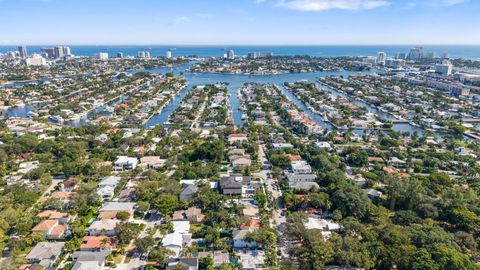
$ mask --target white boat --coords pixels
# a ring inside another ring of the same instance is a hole
[[[61,123],[65,120],[60,116],[49,116],[48,119],[52,122],[57,123]]]
[[[38,117],[39,115],[39,114],[33,111],[31,111],[26,114],[30,117]]]

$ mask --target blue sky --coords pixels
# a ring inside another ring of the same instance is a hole
[[[316,44],[322,45],[339,44],[480,44],[480,0],[174,0],[0,0],[0,45],[31,44],[124,44],[193,44],[197,45],[226,44],[257,44],[261,45]]]

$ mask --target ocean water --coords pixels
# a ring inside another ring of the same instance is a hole
[[[142,45],[122,46],[118,45],[114,46],[110,45],[70,45],[72,54],[79,56],[93,56],[99,52],[107,52],[111,56],[115,56],[117,52],[121,52],[126,56],[136,56],[138,51],[149,50],[152,56],[164,56],[167,50],[173,49],[173,56],[194,56],[204,57],[223,56],[224,52],[233,49],[236,55],[246,55],[250,52],[271,52],[275,55],[304,55],[330,57],[341,56],[372,56],[381,51],[386,53],[391,56],[399,52],[408,53],[411,48],[416,45],[367,45],[363,46],[355,45],[338,45],[306,46],[243,46],[232,45],[198,46],[172,45]],[[431,51],[436,52],[437,56],[446,53],[453,58],[460,58],[480,60],[480,46],[476,45],[468,46],[457,46],[430,45],[423,46],[425,51]],[[52,47],[55,45],[33,45],[27,46],[28,54],[39,53],[43,47]],[[18,50],[16,46],[0,46],[0,53]]]

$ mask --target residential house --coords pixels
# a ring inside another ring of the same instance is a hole
[[[64,242],[39,242],[27,255],[25,258],[28,261],[33,264],[34,263],[38,264],[47,269],[54,269],[53,266],[59,255],[61,255],[64,250],[65,244]]]
[[[237,196],[242,195],[243,191],[243,186],[246,185],[250,184],[251,180],[251,178],[247,176],[243,176],[240,174],[231,174],[233,175],[222,177],[220,180],[220,190],[222,194],[227,195]]]
[[[89,227],[88,230],[88,234],[91,236],[98,235],[102,235],[111,236],[115,235],[115,229],[117,226],[121,221],[116,219],[103,219],[99,220],[95,220]]]
[[[162,159],[158,156],[145,156],[140,159],[140,165],[142,168],[149,169],[158,169],[164,167],[167,161],[166,159]]]
[[[167,263],[166,270],[171,270],[178,269],[178,265],[180,265],[187,270],[198,270],[199,265],[198,258],[168,258]]]
[[[67,223],[71,217],[68,214],[56,211],[47,210],[40,213],[36,216],[43,218],[47,218],[38,223],[33,229],[32,227],[32,232],[41,232],[45,234],[46,239],[61,239],[65,237],[68,233],[68,227]]]
[[[215,251],[211,252],[199,252],[198,257],[200,258],[204,258],[209,256],[213,258],[213,266],[216,267],[217,267],[223,264],[229,264],[230,262],[230,256],[228,252],[220,251]]]
[[[201,223],[205,216],[202,212],[200,208],[196,207],[191,207],[186,210],[181,210],[173,212],[173,216],[172,220],[175,221],[189,221],[192,223]]]
[[[198,189],[197,185],[193,184],[183,184],[182,187],[180,194],[180,200],[185,201],[192,200],[196,192],[197,194]]]
[[[101,270],[105,269],[106,258],[111,252],[108,250],[103,250],[101,251],[79,251],[72,253],[71,257],[74,263],[72,270]]]
[[[314,189],[318,189],[320,188],[318,184],[315,182],[296,182],[298,183],[291,182],[293,183],[289,183],[289,188],[300,191],[308,191]]]
[[[258,219],[259,217],[259,209],[256,207],[248,207],[250,208],[245,208],[241,211],[243,211],[243,215],[248,218],[253,218]]]
[[[312,169],[310,165],[304,160],[299,160],[297,161],[292,161],[291,164],[291,168],[293,173],[298,174],[310,174],[312,173]]]
[[[59,184],[59,190],[62,191],[71,192],[78,188],[79,186],[76,182],[76,180],[70,177],[71,178],[66,179]]]
[[[111,219],[115,218],[118,213],[121,212],[126,212],[130,214],[130,216],[133,216],[134,210],[134,208],[136,204],[132,202],[106,202],[99,210],[99,216],[97,216],[101,219]]]
[[[135,157],[122,156],[118,156],[117,159],[113,165],[113,170],[116,171],[132,170],[135,169],[138,164],[138,159]]]
[[[294,185],[300,182],[315,182],[316,178],[316,175],[314,174],[302,174],[290,173],[285,175],[289,183],[289,185]]]
[[[243,169],[247,167],[251,166],[252,161],[249,155],[245,155],[243,156],[236,156],[231,162],[234,169]]]
[[[121,179],[120,177],[116,176],[109,176],[104,178],[100,181],[100,182],[98,186],[97,193],[104,201],[107,201],[113,198],[116,186],[117,186]]]
[[[254,241],[248,241],[246,238],[248,234],[253,232],[255,230],[251,229],[241,229],[239,230],[234,230],[233,233],[233,247],[236,248],[256,248],[258,244]]]
[[[292,144],[288,143],[273,143],[271,144],[272,148],[277,149],[292,149],[295,147]]]
[[[251,270],[264,269],[265,252],[262,250],[254,250],[242,249],[240,250],[236,250],[236,253],[238,257],[238,262],[242,264],[242,269],[245,270]]]
[[[243,134],[240,133],[236,134],[231,134],[228,136],[228,140],[229,144],[235,144],[237,142],[241,142],[248,141],[248,139],[247,134]]]
[[[51,198],[55,198],[60,200],[64,202],[65,203],[70,202],[76,194],[76,192],[57,191],[56,191],[50,195]]]
[[[115,250],[118,243],[117,239],[115,237],[101,236],[84,236],[82,239],[82,243],[80,246],[80,251],[99,251],[106,250],[110,251]]]
[[[162,246],[169,250],[173,251],[175,253],[175,257],[178,257],[183,246],[183,238],[182,234],[176,233],[170,233],[165,236],[162,240]]]
[[[337,231],[341,229],[341,226],[337,223],[333,222],[332,220],[321,218],[320,216],[316,215],[310,215],[305,223],[305,228],[310,229],[317,229],[321,230],[322,235],[326,238],[330,237],[333,231]]]

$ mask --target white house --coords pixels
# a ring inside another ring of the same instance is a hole
[[[104,178],[103,178],[99,184],[97,191],[97,194],[105,200],[110,200],[114,195],[114,191],[119,182],[120,182],[121,178],[117,176],[109,176]]]
[[[135,169],[138,164],[138,159],[135,157],[122,156],[118,156],[118,157],[113,166],[113,170],[116,171],[131,170]]]
[[[320,148],[329,151],[332,149],[331,144],[327,142],[316,142],[315,145]]]
[[[182,248],[183,244],[183,237],[181,234],[175,233],[170,233],[165,236],[162,241],[162,246],[174,252],[175,253],[175,257],[178,257]]]
[[[297,161],[292,161],[291,164],[291,168],[293,173],[302,174],[308,174],[312,173],[312,169],[310,165],[304,160],[299,160]]]

